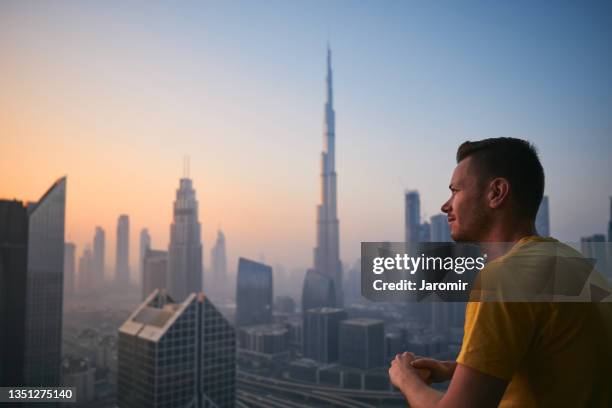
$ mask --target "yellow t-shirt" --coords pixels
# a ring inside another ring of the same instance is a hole
[[[468,302],[466,310],[465,331],[462,348],[457,359],[458,363],[509,382],[499,407],[612,407],[612,303],[560,302]],[[531,242],[559,242],[550,238],[526,237],[519,241],[505,257],[520,256],[522,246]],[[495,268],[494,261],[491,266],[487,265],[481,272],[486,274],[487,269]]]

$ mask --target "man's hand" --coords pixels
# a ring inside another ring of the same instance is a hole
[[[416,358],[409,363],[415,368],[419,370],[427,370],[429,375],[423,379],[429,384],[449,381],[453,376],[456,366],[456,362],[450,361],[441,361],[429,358]]]
[[[414,354],[410,352],[405,352],[401,354],[397,354],[395,358],[392,362],[389,370],[389,374],[392,384],[402,391],[407,382],[420,381],[426,381],[430,375],[429,369],[424,368],[418,369],[410,364],[416,360]]]

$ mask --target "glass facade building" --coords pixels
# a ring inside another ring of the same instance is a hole
[[[322,307],[336,307],[336,302],[334,286],[334,282],[330,277],[312,269],[309,269],[305,275],[302,293],[302,312],[304,313],[310,309]]]
[[[188,178],[181,178],[179,188],[176,192],[173,211],[173,222],[170,227],[169,259],[168,280],[167,287],[170,294],[177,302],[182,302],[191,292],[200,292],[202,288],[202,264],[203,266],[201,235],[201,226],[198,220],[198,204],[192,180]]]
[[[235,358],[236,349],[234,329],[203,294],[192,293],[181,303],[176,303],[162,290],[156,289],[119,329],[118,372],[118,404],[120,408],[144,407],[233,407],[235,403],[236,385]]]
[[[272,323],[273,293],[273,285],[272,268],[264,264],[252,261],[244,258],[240,258],[238,268],[236,296],[236,326],[242,326]]]
[[[340,324],[340,338],[339,342],[340,362],[342,365],[362,369],[369,369],[385,365],[385,342],[384,323],[382,320],[366,318],[356,318],[342,321]]]
[[[347,313],[343,309],[324,307],[321,308],[311,309],[304,313],[303,340],[303,351],[304,357],[325,363],[330,363],[338,360],[339,333],[340,321],[347,319]]]

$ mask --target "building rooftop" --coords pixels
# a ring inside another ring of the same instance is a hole
[[[384,321],[379,319],[367,318],[355,318],[351,319],[343,320],[342,324],[346,325],[348,324],[353,325],[366,326],[370,326],[375,325],[384,324]]]

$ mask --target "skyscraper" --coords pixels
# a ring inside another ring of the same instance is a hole
[[[76,272],[76,247],[74,243],[66,242],[64,248],[64,294],[69,295],[73,294],[75,292]]]
[[[60,380],[63,294],[64,231],[66,192],[66,177],[54,183],[38,202],[26,205],[17,201],[0,201],[0,375],[1,386],[59,386]]]
[[[217,239],[211,251],[211,265],[210,282],[206,283],[208,289],[207,293],[223,298],[229,295],[228,290],[229,286],[228,283],[226,250],[225,237],[223,232],[219,230],[217,235]]]
[[[608,242],[612,242],[612,197],[610,197],[610,219],[608,222]]]
[[[419,242],[421,228],[420,223],[420,201],[419,192],[415,190],[405,192],[405,242],[413,244]]]
[[[182,303],[176,303],[163,290],[154,290],[119,329],[118,356],[118,405],[122,408],[189,407],[198,408],[229,408],[235,406],[236,390],[236,373],[235,368],[236,342],[235,331],[203,293],[190,293]]]
[[[330,363],[338,360],[339,330],[341,321],[347,319],[347,314],[343,309],[335,308],[324,307],[307,310],[304,314],[303,339],[303,351],[304,357],[326,363]]]
[[[337,201],[335,161],[335,112],[333,108],[333,101],[331,55],[331,51],[328,46],[327,55],[327,100],[325,104],[324,119],[325,123],[324,134],[324,149],[321,154],[321,203],[317,207],[317,245],[314,250],[314,269],[327,276],[333,280],[336,294],[335,298],[338,307],[343,304],[342,278],[342,266],[339,253],[339,221],[337,217]]]
[[[28,229],[27,207],[21,202],[14,200],[0,200],[0,342],[0,386],[14,386],[23,385],[25,321],[27,265]]]
[[[81,294],[87,292],[94,290],[95,286],[95,276],[94,261],[93,254],[88,244],[84,249],[82,254],[79,259],[78,268],[78,289]]]
[[[549,207],[549,201],[548,196],[543,196],[542,200],[537,213],[535,222],[536,230],[540,236],[547,237],[551,236],[550,235]]]
[[[581,237],[581,251],[584,256],[595,261],[595,268],[608,279],[612,281],[612,271],[609,270],[608,265],[608,250],[606,242],[606,236],[603,234],[595,234],[585,237]]]
[[[431,233],[431,242],[453,242],[450,234],[450,230],[446,214],[438,214],[430,217]]]
[[[146,247],[143,260],[142,285],[142,297],[144,301],[155,289],[166,289],[167,281],[168,259],[168,251],[163,251],[153,250]]]
[[[173,211],[173,222],[170,228],[170,232],[168,282],[167,287],[170,294],[177,302],[182,302],[191,292],[200,292],[202,288],[202,261],[201,227],[198,218],[198,204],[191,179],[185,177],[180,179],[180,184],[176,194]]]
[[[339,332],[339,344],[340,364],[361,369],[369,369],[385,365],[385,344],[384,321],[370,318],[353,318],[341,322]]]
[[[54,183],[38,202],[28,205],[28,269],[26,307],[25,365],[24,372],[25,383],[29,385],[59,385],[60,379],[62,328],[63,298],[64,227],[66,198],[66,178],[64,177]]]
[[[104,282],[105,268],[105,231],[99,226],[95,228],[95,233],[93,243],[93,264],[94,286],[97,287],[101,286]]]
[[[144,268],[143,263],[146,250],[151,247],[151,238],[149,232],[147,228],[143,228],[140,233],[139,248],[138,269],[138,274],[137,281],[142,283],[143,279],[143,270]]]
[[[334,282],[332,278],[317,271],[312,269],[309,269],[306,274],[304,280],[302,294],[302,312],[304,313],[310,309],[322,307],[334,307],[336,304],[336,292],[334,288]]]
[[[235,321],[237,327],[242,326],[272,323],[273,294],[273,283],[272,268],[264,264],[252,261],[244,258],[240,258],[238,268],[236,296],[236,317]]]
[[[125,285],[129,284],[130,279],[129,256],[129,216],[124,214],[119,216],[118,220],[117,229],[116,261],[116,273],[115,277],[116,281],[119,285]]]

